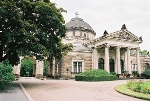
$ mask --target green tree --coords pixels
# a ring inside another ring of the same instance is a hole
[[[32,76],[33,72],[33,68],[34,64],[32,60],[28,58],[25,58],[21,60],[21,68],[20,75],[23,76]]]
[[[149,53],[149,51],[145,50],[140,50],[140,54],[143,55],[148,55]]]
[[[46,56],[49,60],[53,60],[53,58],[61,58],[62,54],[62,50],[61,45],[62,47],[61,38],[65,36],[66,28],[64,24],[65,22],[61,12],[65,10],[56,8],[55,3],[52,3],[48,0],[0,0],[0,62],[1,62],[7,59],[10,63],[10,64],[14,65],[19,63],[19,56],[36,56],[36,59],[44,59]]]

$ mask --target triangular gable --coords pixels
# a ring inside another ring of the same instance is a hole
[[[81,55],[77,55],[73,57],[72,60],[83,60],[83,56]]]
[[[136,42],[134,41],[141,42],[142,42],[142,38],[140,36],[140,38],[134,35],[134,34],[127,30],[121,30],[114,32],[106,35],[105,38],[110,38],[122,40],[126,40],[129,41],[127,40],[131,41]]]
[[[96,44],[101,45],[102,43],[103,45],[106,40],[107,42],[105,43],[108,43],[108,39],[109,40],[113,40],[114,42],[118,41],[125,42],[133,43],[131,42],[138,43],[142,43],[143,42],[142,37],[138,37],[126,29],[126,25],[124,24],[121,29],[121,30],[108,34],[106,30],[104,31],[103,36],[97,38],[91,41],[89,41],[85,43],[83,43],[87,46],[91,45],[92,46],[90,47],[94,47],[92,45]],[[111,42],[113,41],[109,41]]]

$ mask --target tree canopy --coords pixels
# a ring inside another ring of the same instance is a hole
[[[143,55],[148,55],[149,53],[149,51],[145,50],[140,50],[140,54]]]
[[[47,56],[49,60],[51,60],[55,57],[56,58],[61,58],[62,54],[63,47],[65,47],[66,46],[61,43],[61,38],[65,36],[66,28],[64,19],[61,13],[63,9],[58,9],[55,5],[55,3],[53,3],[48,0],[0,0],[0,62],[1,62],[7,59],[12,65],[15,65],[19,63],[19,56],[36,56],[36,59],[42,59]]]

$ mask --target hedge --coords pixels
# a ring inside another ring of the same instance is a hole
[[[147,79],[149,79],[150,77],[150,70],[147,70],[142,73],[140,74]]]
[[[84,72],[79,74],[75,75],[75,80],[78,81],[109,81],[116,80],[119,78],[117,76],[109,74],[109,73],[104,70],[88,70]]]

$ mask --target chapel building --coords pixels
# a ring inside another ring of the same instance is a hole
[[[125,24],[119,30],[115,32],[109,33],[105,30],[102,37],[95,38],[96,34],[92,27],[81,18],[80,19],[77,15],[74,19],[73,17],[70,22],[66,23],[67,30],[66,35],[62,40],[63,43],[72,43],[73,47],[73,50],[63,57],[62,62],[61,60],[60,75],[61,77],[65,77],[67,76],[71,78],[74,78],[76,73],[77,74],[83,72],[90,69],[101,69],[105,70],[109,73],[112,72],[116,72],[116,74],[121,74],[121,71],[125,70],[129,72],[129,74],[132,74],[132,71],[137,71],[140,75],[146,68],[149,69],[148,65],[145,66],[145,58],[141,57],[139,53],[140,49],[139,44],[143,42],[142,37],[138,37],[134,34],[132,32],[128,31]],[[147,60],[149,61],[148,57]]]
[[[48,74],[46,75],[53,77],[68,78],[74,78],[76,74],[92,69],[101,69],[105,70],[109,73],[111,72],[115,72],[120,75],[122,70],[126,70],[130,74],[132,74],[132,71],[138,71],[139,74],[146,70],[150,70],[150,56],[148,55],[141,55],[139,54],[140,48],[139,44],[143,42],[142,37],[138,37],[127,29],[126,25],[124,23],[120,29],[119,30],[111,33],[109,33],[105,30],[102,36],[95,38],[96,34],[92,27],[81,18],[79,18],[76,13],[76,17],[72,18],[70,22],[66,23],[67,31],[66,30],[66,35],[62,40],[63,43],[70,43],[73,45],[73,49],[66,55],[60,60],[53,61],[53,65],[49,65],[48,70]],[[39,77],[43,76],[43,70],[44,68],[43,61],[40,61],[33,58],[34,59],[33,76],[38,77],[39,75]],[[20,65],[19,63],[17,67],[16,65],[13,69],[14,74],[16,74],[20,75]],[[20,62],[22,58],[24,57],[20,57]]]

